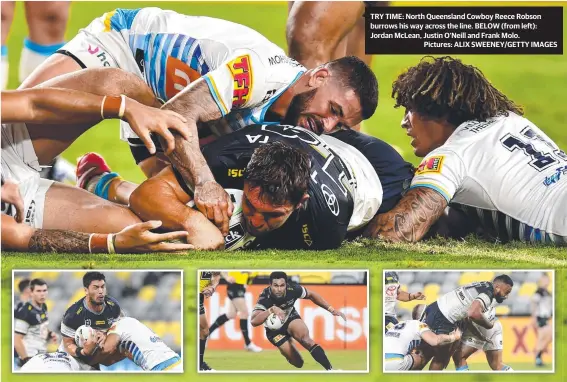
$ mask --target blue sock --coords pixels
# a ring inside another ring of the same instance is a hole
[[[65,42],[60,43],[51,45],[43,45],[33,42],[28,38],[24,38],[24,47],[40,55],[49,56],[54,53],[65,45]]]
[[[507,371],[511,369],[510,366],[506,365],[503,364],[502,368],[500,369],[503,371]]]
[[[8,47],[4,45],[2,45],[1,48],[1,57],[3,58],[7,57],[8,53]]]
[[[113,172],[112,173],[108,173],[102,176],[97,183],[94,190],[94,194],[106,200],[108,200],[108,193],[110,184],[113,179],[119,177],[118,173]]]
[[[469,369],[468,365],[464,365],[466,366],[457,367],[456,370],[457,371],[468,371]]]

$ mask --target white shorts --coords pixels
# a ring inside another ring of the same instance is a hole
[[[406,371],[411,370],[414,363],[412,356],[408,354],[403,357],[389,358],[385,357],[384,362],[384,371]]]
[[[40,176],[41,167],[34,149],[26,125],[22,123],[14,124],[2,124],[1,143],[1,175],[4,180],[9,179],[18,182],[21,195],[24,201],[24,208],[25,212],[24,223],[32,227],[38,229],[43,227],[43,222],[46,193],[53,183],[51,180],[42,179]],[[2,205],[2,212],[10,216],[15,216],[16,210],[12,205]]]
[[[108,12],[92,21],[86,28],[80,30],[77,35],[57,52],[71,56],[82,68],[100,68],[109,67],[121,69],[136,75],[144,80],[144,77],[137,64],[134,56],[125,37],[120,32],[107,28],[112,12]],[[121,133],[120,138],[125,141],[129,138],[139,138],[125,121],[120,121]]]
[[[461,342],[466,345],[474,348],[478,350],[488,351],[492,351],[503,350],[503,336],[502,325],[498,319],[495,323],[493,328],[488,330],[477,325],[477,328],[481,333],[488,340],[481,339],[475,336],[467,329],[462,337]]]

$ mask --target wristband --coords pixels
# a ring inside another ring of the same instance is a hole
[[[108,253],[109,248],[107,242],[108,244],[108,240],[107,237],[111,235],[103,234],[96,234],[94,233],[89,236],[89,253]]]
[[[109,254],[114,254],[116,253],[115,249],[114,240],[114,234],[108,234],[107,237],[107,249]]]
[[[101,115],[102,119],[113,118],[118,118],[116,117],[122,118],[124,114],[125,108],[125,97],[122,95],[118,97],[110,96],[104,96],[103,100],[101,104]]]
[[[330,305],[327,309],[330,313],[334,313],[335,309],[331,306]]]

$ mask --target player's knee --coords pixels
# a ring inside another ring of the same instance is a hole
[[[229,320],[234,319],[236,316],[236,312],[227,312],[226,315]]]
[[[208,326],[206,327],[200,328],[200,339],[204,340],[205,339],[209,336],[209,328]]]
[[[35,32],[51,39],[55,42],[60,42],[63,40],[66,28],[68,17],[68,11],[67,6],[62,7],[58,6],[45,7],[39,12],[34,12],[30,17],[30,32],[33,33],[32,28],[36,27],[37,29]]]

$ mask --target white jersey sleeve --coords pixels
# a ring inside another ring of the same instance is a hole
[[[430,331],[430,329],[427,324],[416,320],[408,320],[399,323],[386,332],[384,340],[384,353],[390,353],[404,355],[408,354],[411,350],[420,344],[423,333]]]
[[[449,203],[461,186],[466,174],[466,170],[460,157],[452,151],[440,148],[431,152],[420,164],[416,170],[415,175],[412,181],[410,188],[425,187],[438,191]]]

